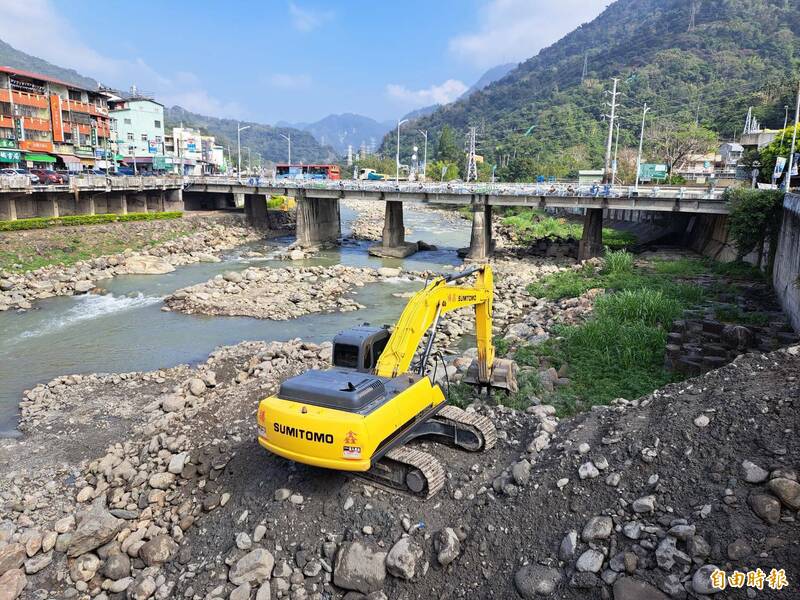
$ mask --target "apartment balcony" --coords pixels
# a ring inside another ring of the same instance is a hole
[[[96,105],[73,100],[67,100],[62,103],[62,110],[65,110],[97,116],[107,117],[108,113],[107,109],[98,107]]]
[[[11,116],[0,115],[0,128],[13,128],[14,124],[13,119]]]
[[[45,119],[29,117],[23,117],[23,126],[25,130],[42,131],[51,131],[51,123],[49,119]]]
[[[12,95],[14,104],[25,106],[30,106],[47,109],[49,105],[47,96],[25,92],[13,91]],[[12,102],[8,89],[0,89],[0,102]]]

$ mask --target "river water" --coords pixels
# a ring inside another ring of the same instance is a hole
[[[455,249],[469,245],[469,225],[467,221],[452,222],[433,212],[412,211],[406,208],[405,223],[412,229],[411,240],[422,239],[438,246],[439,250],[418,253],[404,260],[372,258],[365,252],[369,243],[347,244],[304,261],[282,261],[271,258],[243,258],[245,250],[271,251],[279,244],[288,245],[294,239],[271,240],[228,252],[220,263],[201,263],[179,267],[169,275],[121,276],[100,282],[108,294],[50,298],[40,301],[29,312],[0,312],[0,437],[16,435],[18,404],[23,390],[61,375],[82,373],[146,371],[202,361],[218,346],[234,344],[246,340],[285,340],[297,337],[318,342],[330,339],[343,328],[365,322],[375,324],[394,323],[407,300],[392,296],[396,292],[417,289],[420,285],[399,278],[396,282],[370,284],[357,289],[355,298],[367,308],[352,313],[312,314],[288,321],[273,321],[239,317],[209,317],[161,311],[162,299],[177,289],[205,281],[225,271],[245,269],[252,266],[310,265],[399,266],[412,270],[446,270],[460,262]],[[342,205],[341,213],[343,234],[347,235],[356,213]]]

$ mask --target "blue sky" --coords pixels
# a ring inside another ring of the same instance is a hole
[[[610,0],[455,0],[390,2],[358,0],[337,3],[314,0],[171,1],[142,0],[138,2],[70,0],[3,0],[0,38],[26,52],[93,77],[105,84],[125,89],[134,83],[142,90],[152,92],[167,105],[177,104],[201,113],[273,123],[277,121],[313,121],[331,113],[354,112],[382,120],[395,118],[416,107],[455,99],[488,68],[500,63],[522,61],[601,12]]]

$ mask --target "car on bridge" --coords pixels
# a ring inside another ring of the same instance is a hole
[[[22,168],[4,168],[0,170],[0,176],[10,176],[8,177],[20,176],[24,177],[27,176],[31,184],[38,184],[40,180],[38,176],[30,172],[26,169]]]
[[[39,177],[40,183],[47,185],[56,185],[68,183],[68,176],[49,169],[37,169],[35,168],[30,170],[31,173],[36,175]]]

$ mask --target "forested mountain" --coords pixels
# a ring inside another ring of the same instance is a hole
[[[250,148],[252,156],[259,154],[265,160],[276,162],[286,162],[288,155],[287,140],[280,135],[291,135],[292,162],[327,162],[335,159],[335,153],[332,147],[320,145],[311,133],[288,127],[276,127],[260,123],[241,121],[242,126],[249,125],[249,128],[241,132],[241,146]],[[206,116],[191,112],[179,106],[165,108],[165,121],[168,129],[181,125],[198,129],[215,136],[220,144],[230,146],[232,152],[236,153],[237,135],[237,127],[239,121]]]
[[[0,66],[6,66],[49,76],[62,81],[90,89],[97,89],[98,83],[93,79],[82,75],[72,69],[66,69],[25,53],[14,48],[0,39]]]
[[[454,128],[461,142],[470,126],[478,127],[479,153],[509,173],[515,171],[561,175],[602,165],[607,127],[602,115],[608,112],[612,77],[619,77],[620,148],[637,145],[643,102],[649,104],[648,131],[675,125],[690,127],[696,122],[727,140],[741,134],[747,109],[750,105],[763,126],[782,127],[785,104],[792,106],[800,64],[800,0],[617,0],[592,22],[581,26],[484,89],[417,120],[413,125],[440,132],[444,124]],[[394,132],[384,137],[384,148],[394,148]],[[401,140],[406,155],[413,140]],[[582,77],[585,59],[587,76]]]

